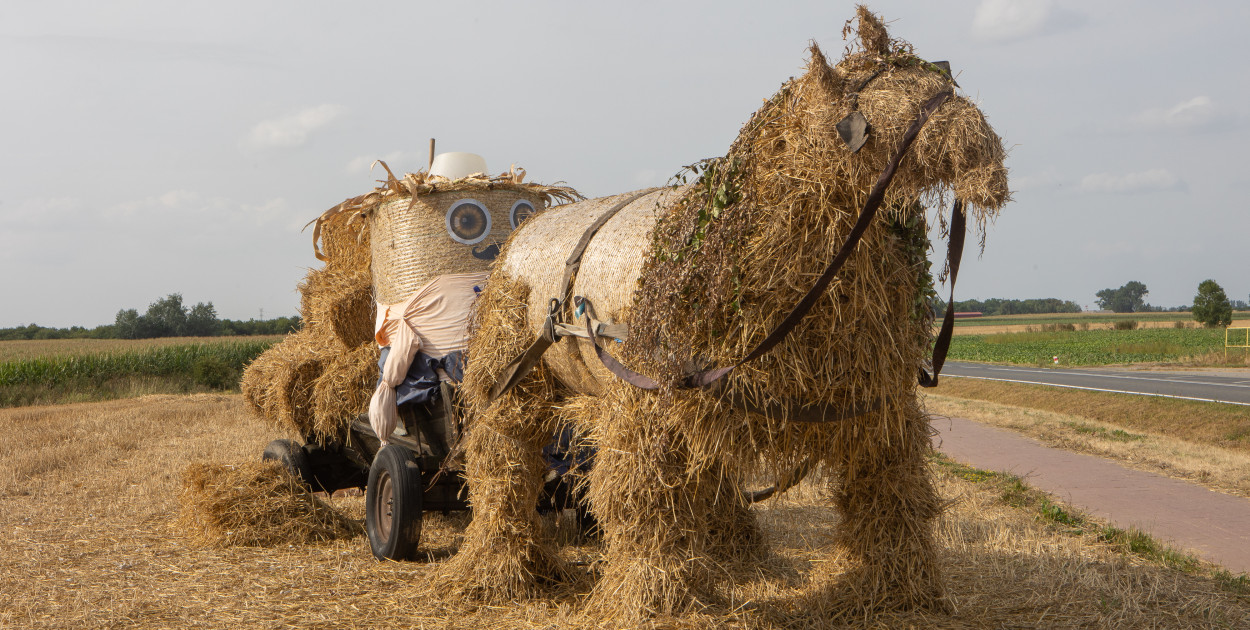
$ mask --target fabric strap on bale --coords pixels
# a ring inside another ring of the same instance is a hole
[[[532,344],[519,356],[506,365],[491,390],[489,400],[494,401],[509,391],[536,366],[544,352],[562,337],[569,334],[568,325],[562,322],[563,305],[567,299],[572,279],[580,267],[583,254],[596,233],[613,217],[623,209],[635,201],[659,189],[649,188],[632,195],[613,206],[597,218],[584,232],[568,258],[557,297],[551,299],[542,331]],[[593,340],[596,332],[620,338],[627,334],[627,328],[598,322],[598,332],[591,326],[589,314],[587,320],[589,337]]]
[[[797,326],[827,289],[870,225],[904,156],[933,112],[953,95],[953,90],[945,90],[930,98],[922,107],[920,113],[903,135],[897,148],[872,189],[856,222],[842,247],[813,286],[780,324],[745,357],[732,365],[688,375],[678,387],[684,388],[707,388],[736,368],[763,355],[773,349]],[[758,409],[771,417],[775,414],[802,422],[828,422],[841,420],[870,411],[880,406],[880,401],[875,401],[861,409],[844,412],[827,405],[774,404]],[[607,369],[623,380],[642,389],[654,390],[661,386],[657,381],[627,368],[595,343],[596,354]],[[951,262],[952,298],[955,275],[962,250],[965,223],[961,201],[956,199],[948,258]],[[951,310],[948,306],[946,321],[935,345],[934,374],[931,378],[922,368],[920,384],[927,387],[935,385],[948,348],[953,323]]]

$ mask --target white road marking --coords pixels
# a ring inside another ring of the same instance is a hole
[[[1135,380],[1181,384],[1189,384],[1213,386],[1245,388],[1250,386],[1250,381],[1242,381],[1231,383],[1217,383],[1200,381],[1171,379],[1165,378],[1129,376],[1087,371],[1069,370],[1060,371],[1052,370],[1042,370],[1015,368],[985,367],[985,371],[992,371],[1018,372],[1051,376],[1060,375],[1073,375],[1092,376],[1100,378],[1115,378],[1127,380]]]
[[[1006,379],[948,374],[942,375],[954,378],[970,378],[975,379],[1058,387],[1101,392],[1160,397],[1196,401],[1211,402],[1244,406],[1250,406],[1250,403],[1174,395],[1108,389],[1088,387],[1012,379]]]

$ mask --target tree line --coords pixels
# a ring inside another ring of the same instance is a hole
[[[955,312],[979,312],[986,316],[999,315],[1066,313],[1077,313],[1082,311],[1081,307],[1077,303],[1067,300],[1060,300],[1056,298],[1028,299],[1023,300],[991,298],[983,301],[974,299],[966,300],[957,300],[953,302]],[[944,315],[946,308],[946,302],[938,298],[934,306],[934,311],[940,317]]]
[[[1233,309],[1247,309],[1250,305],[1246,301],[1229,299],[1223,288],[1214,280],[1208,279],[1199,283],[1192,305],[1169,308],[1148,305],[1144,300],[1148,292],[1146,285],[1138,281],[1130,281],[1117,289],[1109,288],[1099,291],[1096,295],[1100,308],[1120,313],[1160,311],[1191,312],[1195,321],[1210,327],[1227,326],[1231,323]]]
[[[59,328],[44,327],[33,323],[26,326],[0,329],[0,341],[11,340],[97,338],[144,339],[148,338],[192,336],[198,337],[270,335],[285,334],[299,330],[302,324],[300,316],[281,317],[265,320],[241,320],[219,319],[211,302],[185,306],[181,294],[173,293],[150,304],[145,313],[140,314],[137,309],[122,309],[117,313],[114,323],[90,328],[78,326]]]

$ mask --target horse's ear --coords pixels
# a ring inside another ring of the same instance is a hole
[[[810,56],[807,73],[823,90],[828,91],[828,98],[838,98],[842,92],[843,75],[832,67],[831,67],[818,45],[813,42],[809,48]]]
[[[862,48],[866,51],[883,57],[889,53],[890,38],[886,28],[880,17],[874,14],[865,5],[861,4],[857,6],[858,34]]]

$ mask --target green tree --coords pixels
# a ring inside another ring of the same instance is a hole
[[[215,336],[221,334],[221,323],[218,319],[212,303],[199,303],[189,309],[183,305],[181,294],[173,293],[149,305],[146,313],[140,316],[135,309],[123,309],[118,312],[114,325],[108,328],[107,332],[119,338],[131,339],[184,336]]]
[[[221,326],[211,302],[209,303],[198,303],[191,308],[186,318],[184,333],[188,336],[215,336],[219,334]]]
[[[1198,287],[1198,292],[1194,299],[1192,311],[1195,320],[1208,327],[1228,326],[1232,320],[1232,306],[1223,288],[1210,278],[1200,283]]]
[[[142,332],[142,328],[139,315],[136,309],[123,309],[118,312],[116,316],[114,327],[117,337],[123,339],[139,339]]]
[[[1109,310],[1119,313],[1124,313],[1141,311],[1145,306],[1144,297],[1149,294],[1146,285],[1137,281],[1130,281],[1118,289],[1107,288],[1096,293],[1097,301],[1103,310]]]
[[[144,316],[146,327],[144,338],[182,336],[185,331],[187,319],[187,311],[182,302],[182,296],[178,293],[173,293],[149,305],[147,312]]]

